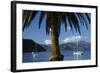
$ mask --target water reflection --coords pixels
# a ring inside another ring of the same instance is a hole
[[[50,61],[48,60],[51,55],[51,52],[39,52],[35,53],[33,52],[29,52],[27,53],[23,53],[23,61],[24,63],[29,62],[41,62]],[[88,50],[81,52],[82,51],[77,52],[71,51],[64,51],[60,52],[64,55],[64,59],[65,61],[70,60],[85,60],[90,59],[90,56],[91,54],[89,50]]]

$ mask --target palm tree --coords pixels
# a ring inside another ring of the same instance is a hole
[[[68,24],[70,26],[72,31],[73,31],[73,29],[81,34],[80,27],[80,22],[83,26],[84,24],[88,30],[88,24],[90,24],[90,18],[89,13],[79,13],[65,12],[50,12],[46,11],[48,12],[44,11],[30,11],[24,10],[23,13],[23,25],[24,23],[23,28],[23,32],[25,28],[29,27],[29,26],[31,22],[35,17],[38,13],[40,13],[39,22],[39,30],[41,26],[41,24],[42,22],[45,16],[46,16],[46,28],[45,26],[46,34],[50,35],[48,34],[51,33],[51,39],[52,43],[51,46],[52,52],[52,56],[50,57],[50,61],[59,61],[63,60],[64,56],[60,53],[59,42],[59,38],[61,26],[63,23],[65,27],[65,31],[67,31]]]

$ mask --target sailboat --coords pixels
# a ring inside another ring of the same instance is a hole
[[[81,59],[81,55],[83,54],[82,50],[79,50],[78,44],[78,40],[77,39],[77,43],[74,53],[73,51],[74,59],[77,60]]]
[[[37,45],[35,43],[35,47],[33,52],[32,50],[33,61],[36,61],[36,58],[37,54],[36,56]]]

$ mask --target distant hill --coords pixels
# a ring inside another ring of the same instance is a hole
[[[51,51],[51,45],[41,44],[39,44],[32,40],[28,39],[23,39],[23,52],[30,52],[34,51],[38,52],[47,51]],[[75,50],[73,49],[77,48],[77,42],[73,41],[75,42],[67,42],[59,45],[61,51],[62,50]],[[91,44],[90,43],[83,40],[80,40],[78,43],[78,48],[81,50],[90,50],[91,46]]]
[[[77,42],[70,42],[68,43],[64,43],[60,45],[60,48],[63,50],[72,50],[76,48],[77,48]],[[91,46],[92,45],[88,42],[84,41],[79,41],[78,44],[78,48],[81,50],[90,50]]]
[[[46,51],[51,51],[51,45],[49,45],[41,44],[42,47],[46,49]]]
[[[77,48],[77,42],[73,41],[75,42],[67,42],[59,45],[60,49],[63,50],[72,50],[76,48]],[[81,50],[90,50],[91,46],[92,45],[88,42],[81,40],[78,42],[78,48]],[[52,50],[51,49],[51,46],[49,45],[40,45],[48,51]]]
[[[45,51],[47,50],[42,47],[42,46],[30,39],[23,39],[23,52],[33,52],[31,51],[40,52]]]

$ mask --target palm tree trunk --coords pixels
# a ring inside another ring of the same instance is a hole
[[[51,46],[52,56],[50,57],[50,61],[59,61],[63,60],[63,55],[61,55],[59,45],[59,40],[58,33],[57,26],[53,25],[51,28],[51,44],[52,42]]]

